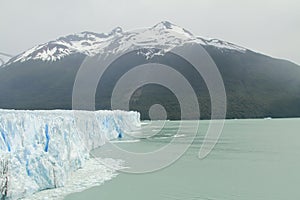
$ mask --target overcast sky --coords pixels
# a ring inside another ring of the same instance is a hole
[[[280,58],[284,58],[300,64],[300,53],[299,49],[300,43],[300,0],[294,0],[195,0],[124,0],[1,0],[0,23],[1,27],[0,36],[0,52],[4,52],[15,55],[35,45],[55,39],[60,36],[83,31],[108,32],[115,27],[119,26],[126,30],[144,27],[149,27],[161,21],[166,20],[185,28],[195,35],[226,40],[251,49],[256,51]]]

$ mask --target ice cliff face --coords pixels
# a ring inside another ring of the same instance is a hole
[[[9,199],[16,199],[41,190],[64,186],[70,174],[74,171],[84,166],[85,161],[89,159],[89,151],[102,145],[109,140],[122,136],[126,132],[140,127],[139,113],[135,112],[115,111],[98,111],[94,112],[82,111],[63,111],[59,110],[51,111],[24,111],[0,110],[0,189],[1,195]]]

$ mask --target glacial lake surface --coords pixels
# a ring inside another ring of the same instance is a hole
[[[81,192],[71,194],[65,197],[66,200],[98,199],[107,200],[123,199],[128,200],[169,200],[181,199],[186,200],[267,200],[300,199],[300,119],[247,119],[243,120],[226,120],[222,134],[213,150],[205,159],[199,160],[198,154],[210,121],[182,121],[187,130],[199,124],[199,130],[193,142],[185,153],[175,162],[169,166],[151,173],[134,174],[117,171],[117,176],[102,184],[85,190]],[[175,135],[178,128],[179,121],[167,121],[161,131],[151,137],[143,139],[125,138],[115,141],[115,145],[124,150],[135,152],[150,152],[160,148],[171,142]],[[110,149],[104,146],[91,153],[104,159],[109,157]],[[142,126],[147,126],[148,122],[144,122]],[[123,163],[126,167],[126,158]],[[159,157],[155,162],[160,162]],[[187,137],[183,134],[179,137]],[[144,131],[151,131],[149,128]]]

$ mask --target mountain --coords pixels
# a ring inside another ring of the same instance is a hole
[[[123,31],[119,26],[109,33],[100,33],[85,32],[69,35],[34,47],[9,60],[0,70],[0,108],[27,109],[72,109],[72,90],[76,74],[80,66],[86,57],[100,56],[104,58],[115,55],[120,55],[129,49],[140,48],[140,52],[128,55],[126,59],[118,63],[104,76],[104,86],[98,86],[96,94],[96,109],[111,109],[110,101],[112,89],[119,77],[141,60],[146,63],[150,63],[154,60],[173,65],[188,78],[197,95],[201,111],[201,118],[210,118],[210,97],[206,86],[201,76],[196,76],[194,72],[183,62],[169,53],[172,49],[186,44],[201,45],[209,54],[216,64],[223,78],[227,96],[227,118],[285,117],[300,117],[300,67],[288,61],[269,57],[225,41],[214,39],[206,39],[195,36],[187,30],[169,22],[161,22],[152,27],[133,31]],[[133,95],[130,102],[131,109],[140,111],[143,119],[149,118],[148,113],[150,106],[157,103],[164,105],[170,119],[180,119],[180,110],[176,97],[166,88],[153,84],[138,89]]]
[[[0,67],[6,63],[9,59],[13,57],[12,55],[2,52],[0,52]]]
[[[234,50],[242,52],[246,52],[246,49],[227,42],[215,39],[205,39],[193,36],[190,32],[169,22],[164,21],[148,29],[144,29],[128,32],[123,32],[122,28],[118,27],[107,34],[103,33],[84,32],[63,37],[57,39],[34,47],[11,59],[6,65],[9,65],[15,63],[35,60],[38,61],[57,61],[62,59],[67,56],[78,54],[81,54],[87,56],[93,56],[99,54],[112,54],[121,53],[134,46],[137,46],[141,48],[149,48],[158,47],[167,52],[176,46],[186,43],[192,43],[192,42],[206,46],[213,46],[222,50]]]

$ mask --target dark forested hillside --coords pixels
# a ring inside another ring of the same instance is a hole
[[[215,62],[223,78],[227,96],[227,118],[288,117],[300,117],[300,67],[288,61],[276,59],[247,50],[244,54],[236,51],[223,51],[217,48],[209,46],[204,46]],[[55,62],[35,61],[30,61],[14,63],[5,67],[0,69],[0,107],[10,109],[72,109],[72,91],[73,85],[77,71],[85,56],[81,54],[69,56]],[[143,119],[147,119],[149,107],[154,104],[158,103],[164,105],[168,113],[168,119],[180,119],[180,108],[177,100],[174,95],[168,89],[158,85],[147,85],[135,91],[130,102],[130,109],[140,111]],[[151,58],[154,59],[160,59],[164,62],[171,63],[180,63],[181,73],[185,73],[192,84],[198,97],[199,103],[201,110],[201,118],[206,119],[210,117],[210,98],[206,87],[201,77],[193,75],[193,71],[175,58],[164,56]],[[110,94],[106,88],[112,88],[114,83],[112,79],[108,79],[105,84],[98,88],[96,96],[96,109],[110,109]],[[127,61],[128,66],[136,59],[142,59],[137,57],[133,57]],[[116,71],[112,71],[108,76],[115,77]],[[115,66],[115,70],[118,70],[118,66]],[[151,59],[146,61],[151,63]]]

